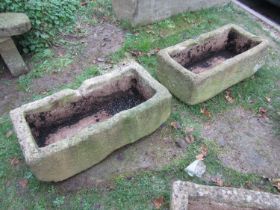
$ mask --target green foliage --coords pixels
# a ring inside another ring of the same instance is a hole
[[[51,44],[55,37],[57,33],[62,31],[66,23],[67,24],[73,22],[75,18],[74,13],[78,8],[79,0],[30,0],[26,1],[18,0],[1,0],[0,7],[0,12],[22,12],[27,14],[31,21],[32,25],[31,31],[19,37],[18,41],[23,48],[24,52],[35,52],[47,47]]]

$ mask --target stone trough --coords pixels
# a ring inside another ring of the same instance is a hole
[[[223,187],[207,186],[195,184],[190,182],[177,181],[173,183],[170,209],[173,210],[280,210],[280,196],[274,194],[263,192],[242,189]]]
[[[268,41],[252,34],[233,24],[229,24],[211,32],[203,34],[196,39],[191,39],[173,46],[164,49],[159,52],[158,57],[159,66],[157,72],[158,78],[162,84],[166,86],[172,93],[182,101],[188,104],[192,105],[203,102],[235,84],[251,76],[264,65],[268,46]]]
[[[139,64],[132,62],[120,69],[108,74],[87,80],[77,90],[67,89],[37,101],[22,106],[10,112],[11,118],[22,150],[25,158],[26,162],[39,180],[46,181],[60,181],[72,176],[96,164],[105,158],[115,150],[123,146],[134,142],[156,130],[170,115],[171,103],[171,96],[167,89],[150,76]]]

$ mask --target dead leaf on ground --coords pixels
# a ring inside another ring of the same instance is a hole
[[[196,159],[199,160],[204,160],[204,155],[202,154],[200,154],[196,156]]]
[[[201,108],[200,112],[204,115],[209,118],[211,118],[211,114],[207,109],[206,107],[202,108]]]
[[[192,127],[186,127],[185,132],[188,134],[192,133],[194,130],[194,128]]]
[[[156,55],[160,50],[160,48],[155,48],[157,49],[153,49],[149,52],[147,54],[149,57],[153,55]]]
[[[195,141],[195,137],[191,134],[190,134],[186,136],[185,139],[188,144],[190,144],[194,142]]]
[[[277,179],[272,179],[271,181],[273,186],[277,188],[278,191],[280,191],[280,178],[275,178]]]
[[[181,128],[180,124],[176,121],[174,121],[170,123],[171,126],[176,129],[180,129]]]
[[[214,181],[217,186],[222,187],[224,186],[224,181],[222,179],[218,177],[218,179],[217,177]]]
[[[231,90],[226,90],[225,93],[225,98],[228,102],[232,104],[233,102],[234,104],[234,98],[233,98]]]
[[[164,203],[164,198],[162,195],[161,197],[154,199],[152,202],[155,208],[156,209],[160,209],[161,207]]]
[[[18,184],[19,182],[19,184],[22,188],[26,188],[28,184],[28,180],[26,179],[23,179],[19,180]]]
[[[11,158],[10,164],[13,166],[15,166],[19,164],[19,159],[15,157],[12,159]]]
[[[265,108],[261,107],[259,109],[259,116],[263,118],[268,118],[267,115],[267,110]]]
[[[139,51],[130,51],[130,52],[133,57],[137,57],[143,55],[143,53]]]
[[[208,154],[208,149],[206,145],[203,145],[201,148],[201,154],[202,154],[206,157]]]
[[[271,102],[271,98],[269,97],[265,97],[266,100],[269,104]]]
[[[200,149],[200,155],[199,153],[196,157],[197,160],[204,160],[204,159],[208,154],[208,147],[207,149],[206,145],[203,145]]]
[[[8,138],[12,136],[13,132],[13,130],[9,130],[6,134],[6,136],[5,134],[6,138]]]

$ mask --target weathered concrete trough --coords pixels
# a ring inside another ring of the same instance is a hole
[[[187,11],[194,11],[211,7],[216,6],[220,6],[231,1],[229,0],[170,0],[112,0],[113,8],[116,15],[118,19],[123,20],[129,21],[130,23],[134,25],[151,23],[156,21],[161,20],[180,13]]]
[[[238,26],[230,24],[208,33],[202,35],[195,39],[191,39],[171,47],[161,50],[158,55],[159,66],[157,72],[159,81],[164,85],[177,97],[182,101],[188,104],[193,105],[204,101],[216,95],[222,91],[243,80],[251,76],[264,64],[268,46],[268,41],[259,37],[253,35],[247,32]]]
[[[199,185],[189,182],[177,181],[173,183],[170,209],[173,210],[280,210],[280,196],[274,194],[262,192],[243,189],[209,186]]]
[[[96,164],[105,158],[113,151],[123,146],[134,142],[156,130],[170,115],[171,103],[171,95],[168,90],[154,79],[137,63],[132,62],[118,70],[116,70],[111,73],[84,81],[84,82],[78,90],[67,89],[37,101],[22,106],[10,112],[11,118],[22,150],[25,158],[26,162],[39,180],[46,181],[60,181],[72,176]]]

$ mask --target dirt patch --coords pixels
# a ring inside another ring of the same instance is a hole
[[[170,56],[187,69],[197,74],[211,69],[226,60],[244,52],[259,44],[259,43],[251,40],[245,37],[233,29],[213,38],[209,39],[203,43],[189,48],[178,53],[172,55]]]
[[[71,82],[84,70],[88,67],[94,64],[99,63],[103,63],[106,61],[105,57],[111,53],[115,52],[121,47],[124,40],[124,33],[121,29],[114,25],[108,23],[104,23],[96,26],[82,25],[80,30],[87,30],[86,34],[83,36],[68,35],[63,37],[66,41],[70,41],[79,44],[74,47],[72,53],[77,54],[73,59],[73,63],[66,67],[60,72],[56,72],[52,74],[33,80],[32,88],[36,93],[40,93],[49,90],[62,84],[66,84]],[[63,46],[57,46],[53,48],[58,56],[62,56],[66,53],[68,49]]]
[[[106,86],[104,89],[92,92],[89,96],[84,97],[77,101],[61,106],[56,107],[49,111],[45,112],[27,114],[26,118],[32,131],[33,135],[36,139],[39,146],[42,147],[58,141],[72,136],[83,128],[95,123],[101,122],[124,110],[130,109],[142,103],[152,96],[151,93],[148,97],[147,94],[148,90],[143,91],[145,88],[140,85],[135,78],[125,77],[121,80],[116,82],[110,83],[110,88]]]
[[[30,101],[33,94],[40,94],[60,86],[71,82],[88,67],[96,63],[97,58],[99,63],[103,64],[106,60],[104,58],[109,54],[118,50],[122,45],[124,38],[124,32],[116,26],[108,23],[104,23],[95,26],[85,25],[81,25],[81,30],[87,31],[85,35],[80,37],[73,35],[62,37],[69,41],[75,41],[76,45],[72,52],[74,54],[73,61],[71,64],[63,68],[58,72],[54,71],[54,73],[46,74],[42,77],[33,80],[28,92],[18,90],[17,83],[18,78],[12,77],[0,57],[0,113],[1,115],[8,112],[12,109],[17,107],[28,101]],[[53,49],[55,52],[57,57],[62,56],[69,50],[69,47],[61,46],[54,46]],[[25,59],[30,69],[34,68],[33,64],[29,62],[29,59]]]
[[[201,199],[195,200],[190,199],[188,203],[188,209],[191,210],[261,210],[263,209],[255,208],[237,207],[235,207],[235,206],[223,203],[219,203],[211,201],[211,202],[204,200]]]
[[[176,159],[180,159],[184,154],[185,150],[176,146],[174,139],[170,138],[171,131],[169,126],[162,126],[152,134],[130,145],[128,145],[116,151],[100,163],[81,173],[62,182],[56,184],[59,190],[65,192],[95,187],[111,187],[111,179],[119,175],[124,176],[128,179],[136,173],[140,171],[156,170],[161,168]]]
[[[214,140],[219,144],[222,149],[221,155],[219,153],[219,158],[225,166],[229,167],[244,173],[255,173],[259,175],[271,178],[280,176],[280,163],[279,159],[280,143],[280,137],[275,133],[273,122],[258,117],[251,112],[240,108],[236,108],[220,115],[215,119],[212,122],[204,124],[202,134],[205,138]]]

